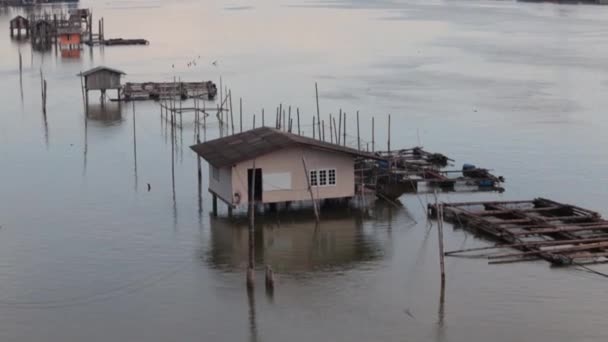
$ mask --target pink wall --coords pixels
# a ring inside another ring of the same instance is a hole
[[[209,165],[209,190],[216,194],[223,200],[228,203],[232,203],[232,176],[230,168],[219,168],[219,181],[214,178],[213,173],[213,166]]]
[[[314,194],[316,199],[349,197],[354,196],[354,161],[352,156],[334,152],[329,152],[308,148],[299,147],[297,148],[288,148],[259,157],[255,160],[257,168],[262,168],[263,188],[263,203],[270,203],[288,201],[295,201],[310,200],[310,194],[307,188],[306,176],[303,168],[302,157],[305,157],[308,169],[326,169],[331,168],[336,169],[336,186],[313,187]],[[232,185],[233,193],[237,192],[241,194],[240,205],[247,204],[248,191],[247,170],[252,167],[252,160],[236,164],[232,169]],[[284,182],[288,174],[291,179],[290,190],[276,189],[277,184],[269,183],[272,178],[278,183],[277,176]]]

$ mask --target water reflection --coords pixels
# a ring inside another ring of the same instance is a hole
[[[122,118],[121,109],[120,104],[111,102],[107,102],[103,104],[89,104],[87,111],[88,119],[101,122],[106,124],[111,125],[121,122]]]
[[[276,273],[297,273],[323,271],[349,268],[360,262],[376,260],[385,255],[383,241],[388,241],[390,229],[378,230],[368,227],[370,223],[377,224],[379,218],[372,218],[357,209],[334,208],[323,212],[320,226],[316,224],[312,212],[301,210],[295,212],[285,211],[256,217],[255,244],[255,256],[258,269],[263,265],[270,265]],[[231,219],[210,217],[211,241],[210,251],[201,253],[212,267],[238,272],[242,271],[246,265],[247,261],[248,231],[246,218]],[[380,215],[380,222],[397,209],[379,208],[373,212]]]

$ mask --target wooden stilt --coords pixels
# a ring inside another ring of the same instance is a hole
[[[250,194],[249,209],[249,220],[248,249],[248,260],[247,283],[247,288],[253,289],[254,285],[255,254],[255,190],[255,173],[256,175],[255,158],[253,161],[251,177],[250,183],[251,185],[249,190]]]

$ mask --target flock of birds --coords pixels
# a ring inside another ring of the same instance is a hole
[[[201,56],[199,55],[197,58],[190,61],[186,63],[186,66],[187,68],[194,67],[197,65],[197,60],[200,60]],[[218,63],[217,59],[216,61],[215,59],[211,64],[216,67],[217,67]],[[172,68],[175,68],[175,64],[172,64]]]

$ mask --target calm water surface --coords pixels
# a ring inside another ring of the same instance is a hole
[[[316,229],[310,211],[260,217],[257,237],[258,287],[250,297],[244,287],[247,236],[245,219],[210,218],[211,199],[204,190],[200,207],[196,181],[196,158],[187,147],[194,142],[191,118],[178,138],[175,171],[175,197],[172,190],[170,138],[154,102],[92,107],[89,119],[85,121],[78,72],[102,64],[126,71],[128,81],[222,79],[243,102],[246,128],[251,127],[255,112],[259,126],[262,107],[270,114],[280,102],[300,108],[308,133],[314,111],[314,82],[319,82],[321,109],[325,117],[341,108],[349,114],[348,130],[352,142],[356,127],[354,112],[360,111],[364,139],[371,140],[371,117],[376,117],[376,147],[387,146],[387,113],[392,114],[392,146],[424,145],[428,149],[443,152],[459,161],[492,168],[507,179],[505,194],[442,195],[443,200],[522,199],[544,196],[585,206],[608,215],[608,164],[606,160],[608,91],[608,7],[518,3],[511,1],[246,1],[86,1],[80,5],[93,8],[95,19],[105,17],[106,37],[148,38],[151,46],[84,49],[79,59],[64,59],[53,50],[41,54],[8,37],[8,21],[19,11],[0,9],[0,341],[203,341],[603,341],[608,340],[606,279],[575,269],[552,269],[544,262],[497,266],[484,259],[447,258],[446,305],[440,306],[436,229],[429,229],[423,208],[431,197],[402,196],[403,209],[376,202],[367,216],[355,210],[325,211],[322,225]],[[448,225],[445,238],[448,249],[477,246],[485,243]],[[271,264],[278,275],[274,298],[264,295],[262,265]],[[41,113],[39,73],[42,68],[49,85],[48,117],[46,124]],[[204,139],[220,136],[211,119]],[[24,71],[20,87],[18,67],[18,51],[23,53]]]

